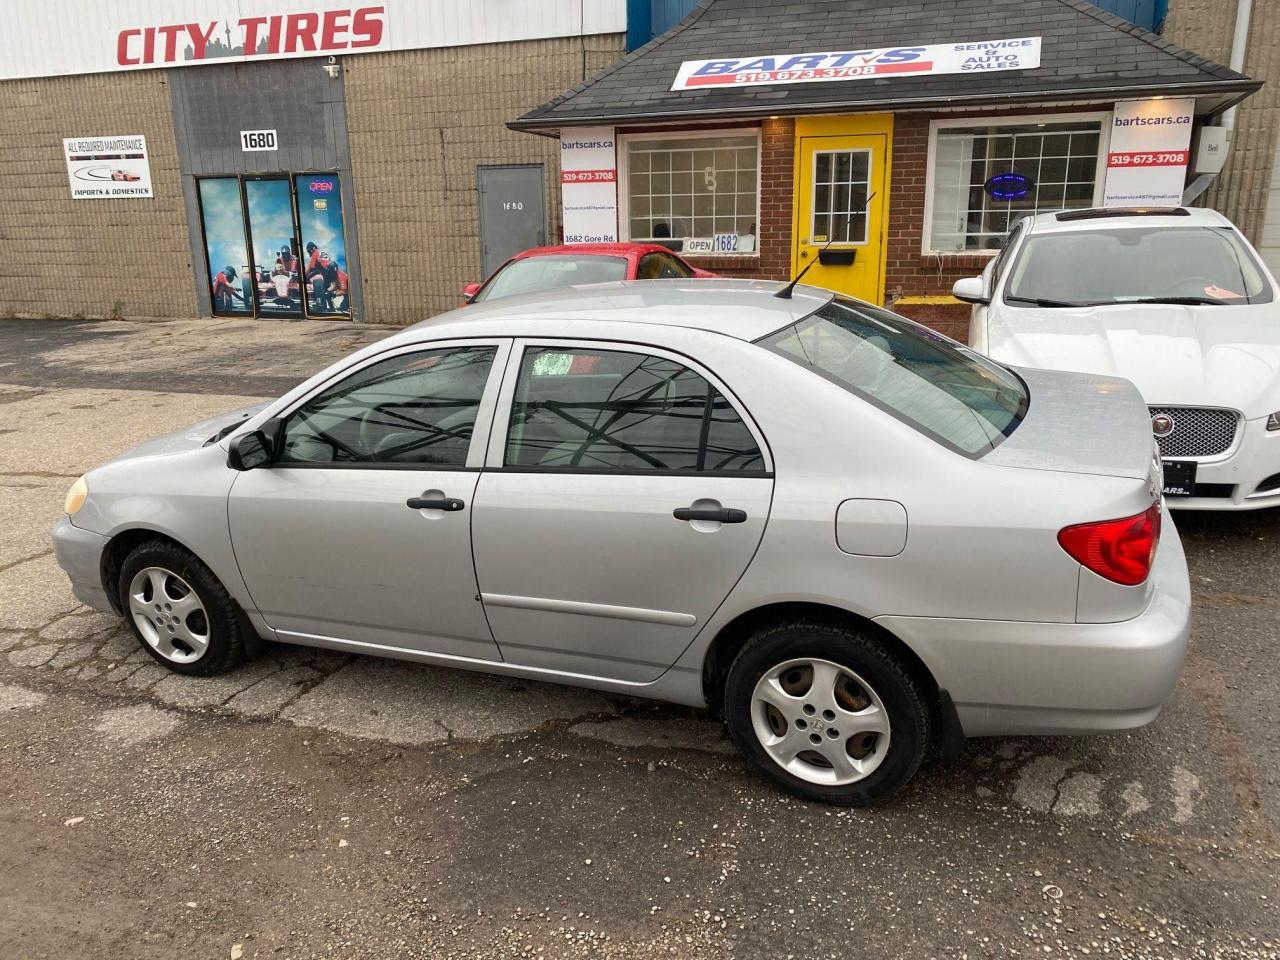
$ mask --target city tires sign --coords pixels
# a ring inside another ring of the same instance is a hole
[[[80,137],[63,139],[63,145],[72,199],[129,199],[154,197],[145,137],[141,135],[126,136]]]

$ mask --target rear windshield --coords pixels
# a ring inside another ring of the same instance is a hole
[[[548,255],[529,257],[509,262],[494,275],[475,297],[474,302],[580,284],[625,280],[627,273],[627,259],[619,257],[592,255]]]
[[[1272,291],[1248,246],[1234,230],[1224,227],[1128,227],[1031,235],[1024,243],[1011,270],[1005,298],[1008,303],[1058,307],[1169,301],[1211,305],[1231,305],[1271,302]]]
[[[810,316],[761,340],[761,344],[814,371],[955,451],[976,458],[995,448],[1024,418],[1029,398],[1023,383],[1013,373],[929,329],[884,310],[837,298]]]

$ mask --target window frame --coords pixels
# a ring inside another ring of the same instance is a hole
[[[1022,126],[1043,123],[1098,122],[1100,126],[1097,159],[1095,169],[1095,186],[1092,206],[1101,206],[1105,188],[1105,179],[1114,111],[1089,111],[1085,112],[1034,114],[999,114],[974,117],[936,118],[930,121],[927,146],[924,202],[920,252],[922,256],[941,257],[971,256],[994,257],[1000,253],[999,249],[936,250],[933,245],[932,230],[938,135],[940,130],[969,127]]]
[[[875,181],[875,152],[871,147],[821,149],[817,148],[812,150],[809,186],[807,234],[814,245],[821,243],[833,249],[864,247],[879,240],[871,236],[869,204],[864,204],[863,216],[864,238],[859,241],[833,241],[829,238],[822,241],[814,240],[815,232],[813,228],[817,216],[816,205],[818,157],[823,154],[829,155],[861,153],[867,156],[867,172],[866,195],[870,200],[873,194],[872,185]],[[823,216],[834,216],[832,212]]]
[[[279,421],[282,440],[287,420],[302,407],[316,397],[369,367],[393,358],[410,354],[434,352],[451,348],[468,349],[479,347],[494,347],[495,352],[477,410],[476,421],[464,465],[405,463],[294,461],[272,463],[267,469],[297,469],[380,470],[434,472],[480,471],[483,467],[484,454],[492,425],[498,392],[511,350],[511,338],[468,338],[418,342],[390,349],[362,358],[334,373],[280,409],[271,413],[269,419]]]
[[[760,254],[762,163],[762,127],[748,126],[705,130],[632,132],[618,135],[617,175],[619,180],[618,201],[618,235],[620,241],[627,242],[661,244],[661,240],[646,239],[636,240],[630,235],[630,186],[629,147],[631,142],[640,140],[677,141],[731,137],[754,137],[756,154],[756,174],[755,249],[751,251],[722,252],[711,254],[717,258],[757,258]],[[673,250],[675,254],[683,258],[697,255]]]
[[[581,338],[540,338],[516,338],[506,362],[506,370],[493,414],[483,470],[497,472],[575,475],[624,476],[738,478],[773,478],[774,462],[767,441],[756,421],[735,393],[717,376],[696,360],[683,353],[655,345],[636,342]],[[705,380],[725,397],[749,431],[764,459],[764,470],[691,470],[579,467],[507,466],[505,460],[517,383],[525,351],[545,348],[574,349],[622,352],[658,357],[679,363]]]

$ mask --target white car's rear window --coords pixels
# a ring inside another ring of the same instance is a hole
[[[1025,386],[1015,374],[925,327],[878,308],[837,298],[806,318],[761,340],[761,344],[829,379],[955,451],[974,458],[990,451],[1015,429],[1025,415],[1029,399]]]

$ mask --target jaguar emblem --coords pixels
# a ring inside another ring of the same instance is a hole
[[[1176,425],[1172,417],[1162,413],[1152,416],[1151,423],[1153,435],[1158,438],[1163,438],[1169,436],[1173,431]]]

